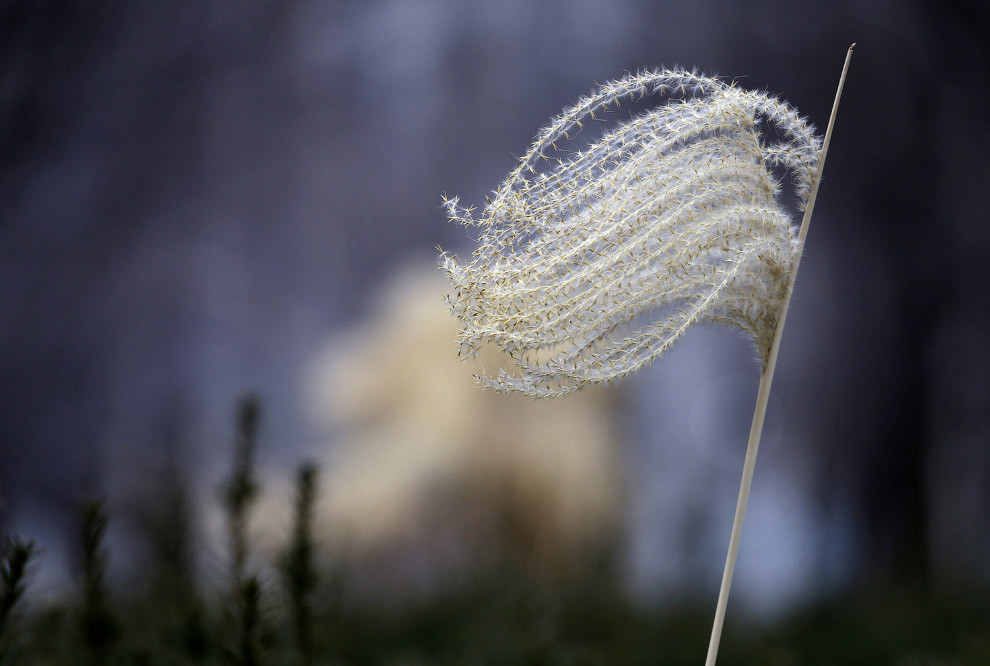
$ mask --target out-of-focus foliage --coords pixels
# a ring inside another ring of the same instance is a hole
[[[786,491],[768,502],[793,508],[793,528],[770,516],[778,531],[814,535],[797,541],[793,581],[823,580],[822,588],[905,578],[986,586],[990,576],[990,446],[990,350],[987,345],[990,225],[985,224],[983,187],[988,140],[984,119],[990,96],[990,65],[979,4],[891,0],[844,3],[763,2],[757,11],[733,0],[669,3],[646,0],[502,0],[325,2],[321,0],[72,2],[11,0],[0,4],[0,304],[6,316],[0,326],[0,483],[6,504],[0,525],[45,545],[47,562],[65,552],[65,501],[130,488],[161,472],[163,437],[174,441],[176,466],[209,471],[233,392],[248,384],[268,391],[269,431],[289,468],[313,434],[296,420],[298,376],[325,337],[363,310],[378,276],[413,250],[428,253],[437,242],[463,252],[464,231],[444,223],[436,195],[444,189],[479,203],[541,121],[596,82],[662,64],[697,63],[710,73],[750,73],[738,86],[780,90],[809,117],[826,118],[839,56],[854,38],[860,44],[822,201],[790,326],[796,340],[777,377],[784,431],[780,455],[763,458]],[[719,521],[704,477],[664,494],[660,446],[697,451],[671,439],[675,429],[651,427],[671,386],[687,381],[668,370],[637,378],[645,388],[629,419],[633,462],[643,472],[629,499],[642,541],[667,539],[656,515],[670,505]],[[718,554],[657,576],[701,585]],[[692,518],[686,544],[724,538]],[[719,458],[739,440],[714,436],[699,442]],[[282,501],[267,478],[259,501]],[[732,422],[704,424],[711,433],[731,432]],[[922,81],[939,81],[938,92],[917,94]],[[743,364],[736,348],[718,363]]]
[[[701,606],[653,610],[630,603],[610,568],[588,567],[555,577],[520,565],[516,557],[494,557],[439,595],[388,605],[353,597],[347,569],[328,561],[324,552],[308,552],[307,515],[316,486],[312,467],[303,467],[298,479],[295,534],[285,545],[281,575],[232,571],[231,576],[244,576],[235,590],[224,581],[198,580],[165,564],[147,572],[147,586],[125,590],[104,588],[102,568],[116,553],[102,542],[109,515],[102,503],[88,503],[79,532],[82,569],[78,594],[53,605],[32,604],[9,624],[0,646],[1,666],[32,666],[89,663],[113,665],[181,666],[189,664],[283,665],[454,666],[477,664],[542,666],[696,664],[704,657],[711,609]],[[985,599],[936,596],[904,589],[890,596],[837,599],[799,612],[771,626],[757,626],[737,617],[727,628],[721,651],[722,662],[741,665],[756,664],[945,664],[975,666],[990,663],[990,606]],[[86,620],[96,607],[113,622],[113,632],[97,643]],[[158,529],[175,529],[177,533],[155,535],[155,542],[192,538],[190,527],[161,522]],[[6,573],[17,565],[19,548],[7,548],[0,568]],[[255,483],[250,468],[243,468],[244,478]],[[255,543],[243,541],[245,552],[255,550]],[[186,544],[183,550],[196,551],[196,544]]]
[[[508,361],[493,348],[486,348],[475,363],[461,362],[453,352],[458,327],[443,304],[446,282],[429,260],[398,271],[366,318],[331,343],[312,362],[307,388],[313,420],[322,423],[327,443],[316,452],[321,468],[320,493],[313,499],[312,536],[323,549],[365,571],[376,595],[400,593],[400,587],[437,590],[481,561],[508,555],[523,568],[558,573],[577,570],[613,551],[621,525],[623,502],[617,389],[599,388],[565,401],[547,402],[480,391],[472,374]],[[290,481],[283,471],[261,469],[260,485],[270,491],[260,497],[250,522],[263,552],[276,553],[288,536]],[[220,513],[214,509],[208,523],[211,534],[222,534]]]

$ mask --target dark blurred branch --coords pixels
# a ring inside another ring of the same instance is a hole
[[[117,633],[117,623],[110,609],[106,580],[106,570],[107,556],[103,544],[108,519],[104,500],[94,500],[83,505],[80,535],[82,550],[82,603],[79,613],[79,626],[87,653],[92,664],[104,664]]]
[[[252,394],[246,394],[239,401],[237,407],[237,431],[234,449],[234,459],[230,477],[223,488],[223,501],[227,517],[231,556],[231,624],[233,644],[228,650],[229,662],[237,666],[256,666],[262,663],[261,654],[266,635],[261,608],[262,589],[258,576],[246,574],[249,549],[247,527],[249,511],[260,491],[255,475],[254,464],[261,411],[258,398]]]
[[[258,485],[254,476],[254,459],[258,428],[260,420],[260,406],[257,397],[247,394],[239,402],[237,408],[237,432],[234,450],[234,463],[231,475],[223,489],[223,501],[227,516],[229,541],[231,550],[231,579],[232,589],[235,595],[239,592],[244,575],[248,551],[247,536],[247,514],[259,491]]]
[[[288,593],[292,627],[300,665],[311,665],[313,656],[312,643],[312,598],[318,582],[314,561],[313,514],[317,488],[317,468],[313,463],[306,463],[298,469],[292,539],[280,562],[283,583]]]
[[[230,660],[234,666],[259,666],[262,662],[261,656],[264,638],[263,618],[261,608],[261,586],[257,576],[248,576],[240,585],[237,595],[238,634],[235,648]]]
[[[0,544],[0,656],[3,656],[4,636],[6,627],[13,614],[14,609],[23,595],[25,588],[25,580],[29,563],[35,551],[33,542],[24,542],[15,537],[8,542]]]

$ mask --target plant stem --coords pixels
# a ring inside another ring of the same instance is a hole
[[[789,280],[769,354],[761,375],[756,405],[750,432],[726,562],[720,589],[706,662],[706,666],[714,666],[719,643],[747,505],[769,396],[784,325],[807,233],[817,194],[844,83],[855,44],[851,44],[847,52],[819,159],[817,171],[809,196],[798,237],[798,251],[793,263]]]
[[[15,609],[25,590],[25,580],[27,576],[29,564],[36,551],[33,542],[24,542],[16,537],[7,542],[6,538],[0,541],[0,663],[4,663],[4,633],[7,621],[13,616]]]
[[[231,554],[231,591],[234,598],[239,596],[244,579],[248,554],[247,522],[249,509],[256,499],[259,489],[254,470],[254,459],[257,446],[257,436],[260,419],[260,403],[257,397],[251,394],[245,394],[239,401],[237,407],[237,435],[234,452],[234,464],[230,477],[223,488],[223,498],[226,514]]]
[[[318,581],[314,558],[313,514],[317,490],[317,467],[311,462],[300,467],[297,477],[294,526],[292,539],[280,562],[280,568],[289,599],[289,606],[298,664],[307,666],[313,663],[313,608],[312,604]]]

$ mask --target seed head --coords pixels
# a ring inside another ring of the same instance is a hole
[[[441,264],[452,284],[447,303],[461,323],[460,352],[473,357],[484,343],[493,343],[513,357],[518,369],[478,378],[491,389],[548,397],[563,395],[590,384],[616,380],[655,360],[692,324],[703,322],[727,324],[748,333],[765,363],[793,264],[800,250],[795,224],[783,203],[779,174],[789,174],[798,206],[806,205],[822,144],[811,125],[786,103],[768,94],[744,90],[721,80],[678,69],[644,72],[604,84],[550,121],[475,219],[473,207],[461,207],[457,198],[443,198],[450,219],[481,231],[470,262],[442,252]],[[641,100],[648,96],[663,103],[608,127],[591,143],[571,149],[577,133],[623,102]]]

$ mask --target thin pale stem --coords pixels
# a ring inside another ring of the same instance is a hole
[[[746,510],[769,396],[781,339],[794,284],[815,202],[842,91],[855,43],[848,50],[835,97],[820,156],[816,175],[812,185],[799,234],[798,253],[794,260],[788,285],[768,357],[761,376],[757,400],[750,432],[726,562],[720,589],[706,662],[706,666],[714,666],[716,658]]]

